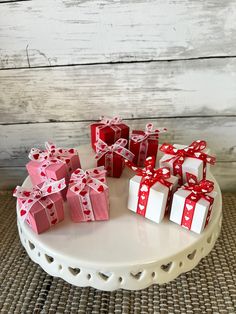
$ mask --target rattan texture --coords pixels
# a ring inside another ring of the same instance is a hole
[[[15,201],[12,197],[10,192],[0,192],[0,230],[1,272],[0,283],[1,287],[0,306],[1,313],[169,313],[236,313],[236,194],[223,194],[223,225],[221,234],[212,252],[200,262],[198,266],[190,272],[183,274],[172,282],[161,286],[155,285],[143,290],[135,291],[118,290],[111,292],[105,292],[90,288],[83,288],[75,287],[58,278],[54,278],[48,275],[36,264],[32,262],[21,245],[16,226]]]

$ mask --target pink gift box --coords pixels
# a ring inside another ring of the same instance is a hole
[[[89,193],[92,206],[93,210],[94,217],[96,221],[103,220],[108,220],[109,218],[109,196],[108,189],[101,193],[97,193],[97,192],[91,189],[90,189]],[[86,219],[86,215],[83,211],[81,204],[80,196],[77,195],[69,189],[68,188],[67,195],[67,200],[69,207],[71,218],[74,222],[80,222],[89,221]]]
[[[30,210],[26,219],[26,221],[32,229],[34,232],[39,234],[44,232],[49,229],[50,229],[50,227],[58,223],[63,220],[64,220],[64,216],[63,199],[60,193],[55,193],[45,197],[44,200],[46,203],[44,207],[40,201],[40,200],[34,204]],[[18,198],[17,203],[18,201],[19,211],[20,211],[23,204],[24,200],[20,198]],[[51,204],[55,204],[52,207]],[[46,206],[48,206],[47,210]]]
[[[44,176],[41,175],[42,166],[45,161],[41,161],[33,160],[29,161],[26,165],[26,167],[33,185],[38,185],[45,181],[45,179],[50,178],[55,180],[59,180],[65,177],[66,184],[68,184],[71,173],[76,169],[81,167],[80,161],[79,157],[77,153],[70,153],[65,157],[60,158],[66,162],[52,163],[44,168]],[[33,156],[38,155],[38,152],[44,154],[51,153],[46,151],[40,151],[33,149],[37,152],[35,153],[31,151],[30,156],[31,159],[34,159]],[[60,192],[65,200],[66,194],[67,189],[65,189]],[[57,160],[57,158],[52,157],[52,161],[53,159]]]
[[[98,175],[98,177],[88,177],[88,183],[92,179],[96,178],[95,187],[98,187],[94,189],[89,185],[85,184],[83,188],[79,191],[76,190],[76,188],[78,181],[73,182],[74,175],[77,171],[77,173],[87,173],[82,170],[78,169],[71,176],[72,180],[69,186],[67,193],[67,201],[71,218],[75,222],[96,221],[109,219],[109,192],[107,187],[106,182],[105,176],[102,177]],[[90,170],[94,170],[101,169],[105,174],[104,167],[99,167]],[[86,180],[84,175],[81,180]],[[100,187],[100,183],[102,184]]]

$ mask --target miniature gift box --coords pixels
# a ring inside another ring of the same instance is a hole
[[[97,143],[96,144],[96,154],[95,159],[97,159],[97,166],[104,166],[106,171],[107,171],[107,176],[119,178],[121,175],[125,165],[124,159],[131,161],[133,160],[134,156],[129,150],[124,147],[128,144],[126,139],[120,139],[116,141],[114,145],[108,146],[106,143],[99,139]]]
[[[99,167],[83,171],[82,169],[78,169],[73,172],[70,180],[69,187],[67,193],[67,201],[69,208],[71,219],[75,222],[83,222],[105,220],[109,220],[109,194],[105,176],[106,172],[103,167]]]
[[[96,150],[96,142],[100,139],[106,143],[107,145],[111,145],[115,143],[119,138],[123,138],[129,140],[129,127],[125,124],[123,123],[121,118],[115,117],[111,119],[106,118],[102,117],[100,122],[95,123],[91,124],[91,145],[95,152]],[[128,147],[128,141],[127,143],[127,149]]]
[[[16,188],[13,194],[17,198],[18,208],[18,212],[17,212],[19,219],[26,221],[33,231],[39,234],[49,229],[49,228],[63,220],[64,218],[63,198],[59,192],[66,187],[65,178],[58,181],[55,181],[51,179],[48,179],[41,184],[30,189],[18,186]]]
[[[151,156],[155,157],[155,161],[158,150],[158,144],[159,134],[167,131],[167,129],[166,128],[158,129],[153,130],[153,124],[149,123],[146,127],[145,131],[137,130],[133,130],[131,135],[130,144],[130,150],[134,155],[133,163],[137,165],[139,167],[144,167],[145,161],[147,157]]]
[[[126,162],[129,167],[136,172],[137,175],[130,179],[129,188],[128,204],[128,208],[132,211],[149,219],[157,223],[160,223],[169,207],[173,192],[176,190],[178,183],[178,179],[170,174],[170,170],[168,168],[164,168],[154,169],[155,163],[155,157],[148,157],[145,162],[145,168],[142,169],[135,166],[126,160]]]
[[[174,193],[173,198],[170,217],[170,220],[180,225],[185,228],[197,233],[201,233],[210,221],[212,215],[214,202],[217,193],[213,191],[214,187],[214,183],[208,180],[203,179],[198,183],[191,183],[191,180],[195,181],[195,177],[190,175],[190,181],[188,178],[188,183]]]
[[[169,167],[173,175],[178,177],[180,186],[187,182],[186,173],[190,173],[196,177],[197,181],[199,181],[206,178],[207,164],[215,165],[215,157],[208,155],[209,150],[206,149],[206,142],[202,140],[197,140],[188,146],[178,145],[173,145],[165,143],[159,149],[166,154],[160,159],[159,163],[160,167]]]
[[[71,173],[76,169],[81,167],[80,160],[77,152],[74,148],[69,149],[57,148],[53,143],[45,142],[46,150],[42,151],[33,147],[30,152],[29,157],[31,161],[27,163],[26,167],[32,182],[35,186],[41,183],[47,178],[51,178],[55,180],[59,180],[65,177],[66,184],[68,183]],[[61,192],[64,198],[66,197],[66,189]]]

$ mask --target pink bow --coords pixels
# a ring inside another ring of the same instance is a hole
[[[96,152],[95,159],[100,159],[104,154],[109,153],[116,153],[120,155],[124,158],[129,160],[132,161],[134,157],[134,154],[124,147],[126,146],[128,141],[125,139],[119,138],[113,145],[109,146],[104,142],[100,139],[97,141],[96,146]]]
[[[144,130],[143,134],[132,134],[131,136],[131,140],[138,143],[144,141],[148,139],[152,139],[154,140],[158,139],[159,135],[159,133],[163,133],[167,131],[167,129],[165,128],[155,129],[154,131],[153,126],[153,124],[152,123],[148,123],[145,128],[145,132]]]
[[[13,193],[13,196],[22,199],[23,207],[20,211],[19,213],[21,218],[24,220],[26,219],[30,210],[34,204],[47,196],[58,192],[62,190],[66,187],[65,180],[64,178],[55,182],[53,179],[47,179],[40,188],[38,185],[28,189],[23,187],[19,186],[16,187]]]
[[[70,190],[78,194],[79,194],[83,191],[86,186],[90,187],[94,190],[99,193],[103,192],[106,187],[107,189],[107,185],[102,182],[105,182],[106,171],[103,166],[95,168],[86,170],[86,171],[79,169],[75,170],[72,174],[69,183],[73,185],[70,186]]]
[[[49,142],[45,142],[45,144],[46,150],[40,150],[36,148],[32,148],[29,154],[29,158],[32,160],[40,162],[51,159],[50,160],[50,161],[55,162],[64,162],[69,163],[70,159],[65,159],[71,154],[75,154],[76,150],[72,148],[68,149],[58,148],[57,149],[55,144]]]

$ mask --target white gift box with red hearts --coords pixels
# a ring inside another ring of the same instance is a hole
[[[201,198],[197,202],[193,202],[189,204],[186,204],[186,212],[185,209],[185,201],[187,197],[191,194],[191,191],[180,188],[174,193],[172,203],[170,217],[171,221],[178,224],[187,229],[199,234],[203,231],[206,225],[210,222],[214,209],[214,201],[212,207],[210,203],[206,198],[210,197],[215,199],[217,193],[214,191],[207,194],[205,198]]]
[[[203,161],[199,159],[190,157],[186,157],[182,165],[183,179],[183,183],[187,183],[186,177],[186,173],[190,173],[196,176],[197,180],[199,181],[203,179]],[[159,167],[169,167],[171,171],[172,175],[173,173],[173,166],[174,160],[166,161],[169,159],[173,157],[173,155],[167,154],[165,154],[159,161]],[[187,147],[186,145],[173,144],[176,149],[183,149]],[[211,150],[207,149],[204,149],[203,152],[207,154],[209,154]],[[208,169],[209,165],[206,165],[207,169]]]
[[[145,214],[145,218],[149,219],[157,223],[159,223],[162,221],[166,211],[169,188],[161,183],[157,182],[152,186],[151,186],[148,198],[148,201]],[[136,175],[130,179],[129,188],[128,204],[128,208],[132,211],[136,213],[138,205],[143,206],[144,205],[138,204],[139,196],[139,192],[140,184],[143,177]],[[177,188],[178,182],[178,178],[174,176],[169,177],[171,178],[165,180],[172,184],[170,193],[173,193]],[[142,192],[147,192],[148,187],[144,186],[140,189],[147,189]],[[139,208],[141,211],[145,208]]]

